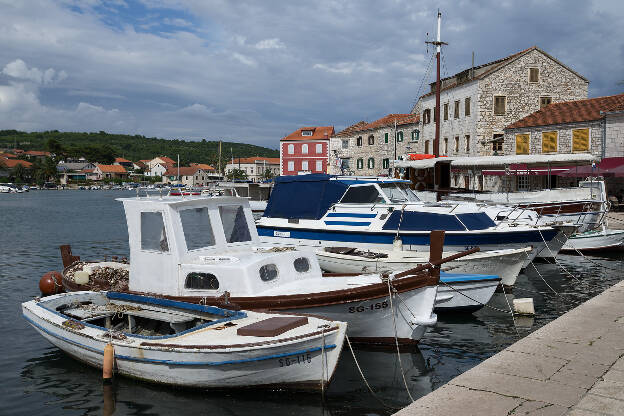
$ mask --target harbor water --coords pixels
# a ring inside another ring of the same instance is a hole
[[[22,317],[20,304],[39,295],[38,280],[46,271],[62,269],[58,246],[70,243],[75,254],[85,259],[99,260],[107,257],[128,255],[128,238],[122,205],[114,198],[133,196],[130,191],[77,191],[36,191],[20,194],[0,194],[0,312],[4,318],[0,322],[0,362],[3,386],[0,390],[0,415],[62,415],[105,414],[114,408],[114,415],[164,415],[177,413],[223,415],[388,415],[410,403],[407,388],[414,399],[421,397],[541,326],[621,280],[624,256],[592,257],[591,262],[580,256],[560,255],[558,264],[538,264],[519,276],[513,295],[496,294],[488,307],[472,315],[439,316],[438,324],[423,337],[419,347],[400,351],[357,347],[354,352],[363,373],[376,395],[368,390],[349,350],[346,346],[332,383],[323,398],[320,393],[246,390],[238,391],[217,391],[180,389],[118,377],[111,389],[103,390],[100,370],[90,368],[65,355],[42,338]],[[537,316],[513,320],[506,310],[514,297],[533,297]]]

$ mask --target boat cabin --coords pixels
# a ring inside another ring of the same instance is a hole
[[[261,247],[247,198],[221,197],[138,197],[119,199],[124,205],[128,228],[130,252],[129,289],[133,291],[172,296],[219,296],[226,291],[240,295],[264,292],[277,282],[283,283],[301,279],[310,276],[319,277],[321,272],[317,262],[312,253],[304,253],[292,250],[287,251]]]

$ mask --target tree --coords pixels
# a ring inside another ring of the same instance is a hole
[[[46,150],[53,154],[58,158],[60,158],[65,159],[66,155],[66,153],[63,147],[59,141],[53,138],[51,138],[47,140],[46,145]]]
[[[268,168],[266,168],[262,175],[262,179],[265,180],[271,180],[274,176],[273,172]]]
[[[246,180],[247,178],[247,174],[244,170],[240,169],[234,168],[226,174],[226,178],[231,181],[236,180]]]
[[[20,163],[16,164],[12,171],[12,177],[13,175],[15,183],[20,183],[24,182],[27,176],[27,172],[25,167]]]

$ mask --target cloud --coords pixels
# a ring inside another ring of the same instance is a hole
[[[25,80],[29,80],[38,84],[49,85],[63,80],[67,78],[67,73],[64,71],[57,72],[52,68],[42,71],[35,67],[29,68],[24,61],[20,59],[16,59],[15,61],[9,63],[3,68],[2,73],[11,77]]]
[[[256,43],[255,48],[260,50],[265,49],[280,49],[285,47],[285,45],[277,38],[273,38],[271,39],[267,39],[260,41]]]
[[[251,58],[236,52],[235,51],[232,55],[233,58],[244,64],[252,67],[256,67],[257,65],[256,61],[255,60]]]

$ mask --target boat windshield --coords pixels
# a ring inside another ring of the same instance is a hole
[[[206,207],[187,209],[180,211],[180,218],[188,251],[215,245],[215,241],[207,206]]]
[[[380,186],[385,195],[391,203],[416,202],[420,200],[407,185],[402,183],[381,183]]]
[[[224,205],[219,207],[219,211],[227,243],[231,243],[251,241],[251,236],[247,220],[245,216],[243,207],[240,205]]]

